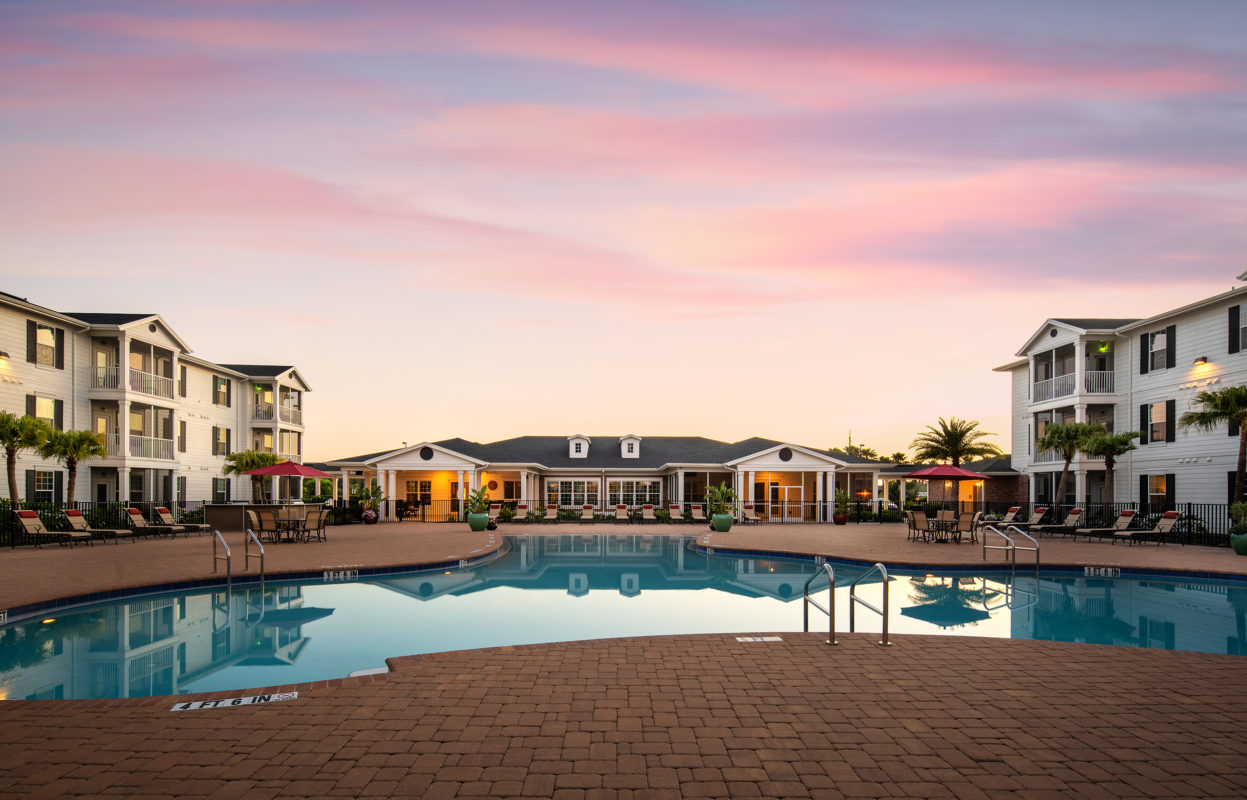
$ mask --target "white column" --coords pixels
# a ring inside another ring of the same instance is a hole
[[[1081,396],[1085,391],[1085,344],[1081,337],[1074,342],[1075,352],[1075,396]],[[1082,418],[1077,421],[1084,421]]]
[[[674,502],[679,503],[683,511],[684,493],[684,479],[683,470],[681,470],[676,473],[676,495]]]
[[[1086,498],[1086,482],[1087,472],[1083,469],[1079,469],[1073,472],[1075,483],[1075,506],[1082,506]]]
[[[277,475],[271,478],[271,501],[274,503],[280,502],[280,479]]]
[[[880,498],[879,487],[879,471],[872,471],[871,476],[873,494],[872,499],[877,509],[878,507],[878,502]]]
[[[387,496],[389,499],[386,505],[386,516],[388,521],[394,521],[396,517],[394,507],[396,492],[396,472],[392,470],[387,472],[388,478],[388,485]]]
[[[119,502],[124,503],[129,501],[130,467],[120,467],[118,470],[118,481],[117,494]]]
[[[457,471],[456,496],[458,503],[459,516],[460,522],[464,520],[463,510],[464,490],[464,470]]]
[[[816,492],[815,500],[816,506],[815,521],[820,523],[824,521],[823,515],[825,471],[818,471],[816,474]]]
[[[898,503],[898,507],[904,510],[907,497],[907,480],[903,476],[900,480],[900,487]]]
[[[1075,404],[1075,421],[1079,423],[1085,423],[1087,420],[1087,404]]]
[[[527,504],[529,491],[528,492],[529,473],[524,470],[520,470],[520,503]]]
[[[122,400],[118,402],[119,415],[118,413],[119,455],[127,458],[130,454],[129,432],[130,418],[130,401]]]
[[[754,504],[754,486],[756,473],[753,471],[748,471],[747,476],[747,485],[745,488],[745,493],[746,501],[750,504]],[[754,513],[757,514],[759,510],[755,506]]]

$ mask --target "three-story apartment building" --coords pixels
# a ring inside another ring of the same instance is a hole
[[[41,418],[57,429],[87,429],[103,435],[109,455],[79,465],[76,498],[65,498],[64,466],[25,451],[19,458],[19,491],[23,499],[49,501],[156,501],[248,499],[249,481],[231,480],[222,474],[226,455],[238,449],[256,449],[301,462],[303,433],[302,402],[307,385],[294,367],[214,363],[192,356],[187,345],[158,314],[58,312],[0,292],[0,409]],[[8,495],[7,481],[0,481],[0,496]]]
[[[1048,318],[1017,352],[1018,359],[994,369],[1012,375],[1012,467],[1029,476],[1031,502],[1046,504],[1064,502],[1226,503],[1230,498],[1238,448],[1237,428],[1211,432],[1181,429],[1176,422],[1184,412],[1195,409],[1194,400],[1198,393],[1247,383],[1246,288],[1242,287],[1147,318]],[[1054,497],[1063,463],[1062,456],[1035,446],[1050,424],[1072,422],[1099,423],[1114,431],[1140,431],[1135,450],[1119,458],[1115,463],[1113,497],[1106,496],[1103,459],[1075,457],[1064,498]]]

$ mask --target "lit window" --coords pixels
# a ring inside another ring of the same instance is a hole
[[[1149,441],[1154,442],[1162,442],[1166,441],[1166,403],[1160,402],[1149,406],[1150,414],[1149,437]]]
[[[52,472],[38,471],[35,474],[35,500],[38,502],[55,502],[55,479],[56,473]]]
[[[214,376],[213,381],[213,403],[217,405],[230,406],[230,381],[226,378]]]
[[[1170,366],[1166,361],[1167,339],[1167,335],[1165,331],[1159,331],[1149,335],[1150,370],[1164,369]]]
[[[45,422],[50,426],[55,427],[55,400],[51,398],[41,397],[35,397],[35,416],[39,419]]]
[[[41,365],[56,366],[56,330],[50,326],[37,323],[36,330],[36,362]]]
[[[1150,504],[1164,504],[1167,494],[1167,483],[1165,475],[1153,475],[1148,477],[1148,500]]]

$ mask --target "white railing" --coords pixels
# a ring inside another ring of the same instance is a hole
[[[1085,374],[1085,391],[1088,393],[1094,393],[1105,394],[1114,392],[1114,372],[1108,371],[1090,371]]]
[[[274,406],[270,403],[257,403],[253,405],[252,420],[270,421],[274,419]]]
[[[301,425],[302,421],[301,409],[293,407],[282,406],[280,409],[280,415],[281,421]]]
[[[1070,373],[1034,383],[1033,402],[1040,402],[1066,396],[1073,395],[1076,387],[1074,374]]]
[[[92,382],[91,387],[97,389],[117,389],[121,388],[120,379],[120,371],[118,367],[113,366],[111,367],[97,367],[93,369]]]
[[[1062,455],[1054,450],[1044,450],[1035,452],[1032,458],[1032,462],[1037,463],[1047,463],[1064,461]]]
[[[283,453],[277,453],[278,457],[285,460],[294,462],[301,463],[301,454]]]
[[[130,389],[145,394],[171,399],[174,395],[174,383],[173,379],[130,368],[129,373]]]
[[[108,453],[108,457],[122,457],[124,454],[121,449],[120,435],[116,433],[110,434],[100,434]]]
[[[174,460],[174,441],[170,439],[163,439],[131,434],[129,438],[129,456],[136,458],[149,458],[167,460]]]

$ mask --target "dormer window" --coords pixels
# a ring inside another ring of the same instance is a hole
[[[588,451],[591,441],[588,437],[577,434],[568,437],[569,447],[568,453],[570,458],[583,459],[587,458]]]
[[[573,443],[573,452],[576,454],[581,454],[583,451],[583,443],[578,441]]]
[[[641,437],[630,434],[620,437],[620,456],[625,459],[638,459],[640,449]]]
[[[626,452],[629,454],[633,454],[635,451],[635,442],[626,442]]]

